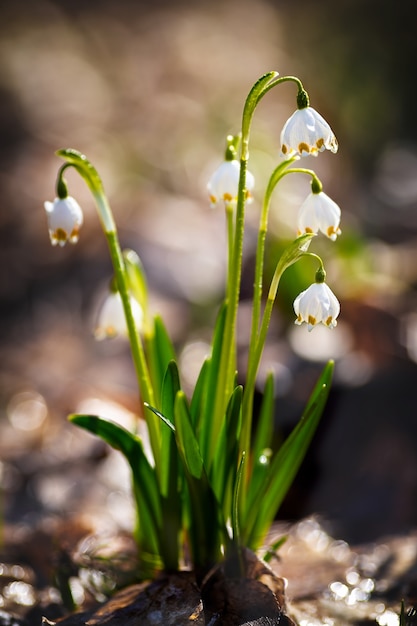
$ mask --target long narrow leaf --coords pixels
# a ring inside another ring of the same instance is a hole
[[[273,373],[269,373],[266,379],[262,401],[254,438],[253,450],[252,454],[255,459],[258,459],[265,449],[271,446],[273,431],[274,401],[274,380]]]
[[[222,517],[221,508],[210,485],[199,448],[198,442],[193,431],[188,405],[184,394],[180,391],[177,395],[176,401],[175,430],[177,445],[183,465],[189,493],[189,506],[192,513],[189,517],[189,536],[193,562],[197,571],[207,571],[221,556],[221,543],[227,541],[227,532]]]
[[[237,386],[234,390],[229,400],[226,412],[226,418],[222,425],[218,438],[214,460],[210,474],[210,478],[218,501],[222,503],[223,511],[230,511],[232,493],[239,462],[239,438],[241,427],[241,416],[243,389],[242,386]]]
[[[328,396],[334,364],[330,361],[325,367],[311,395],[302,417],[287,439],[274,457],[269,469],[268,477],[252,504],[250,510],[246,511],[244,526],[245,537],[244,541],[248,547],[255,548],[259,546],[288,490],[303,460],[320,419]]]
[[[142,441],[138,436],[131,433],[119,425],[96,416],[90,415],[71,415],[69,418],[73,423],[98,436],[114,448],[121,451],[129,463],[133,477],[134,494],[137,501],[136,506],[139,518],[139,527],[137,531],[144,550],[155,556],[160,554],[159,537],[161,530],[162,519],[161,508],[158,490],[158,485],[154,469],[150,464],[144,452]]]
[[[177,456],[174,433],[171,428],[162,428],[161,433],[161,492],[163,496],[167,496],[170,482],[176,478],[177,474]],[[178,370],[175,361],[171,361],[168,366],[163,382],[161,394],[161,414],[172,423],[174,423],[175,417],[175,399],[177,394],[180,389],[180,382]]]
[[[175,351],[164,324],[160,316],[156,315],[154,319],[153,330],[145,335],[146,350],[153,386],[155,393],[155,403],[159,408],[161,405],[161,396],[163,380],[168,367],[169,363],[176,360]]]
[[[180,472],[179,460],[174,431],[166,420],[175,421],[175,398],[180,389],[180,382],[178,370],[175,361],[170,361],[162,385],[161,397],[162,413],[166,416],[165,423],[161,430],[161,469],[160,476],[162,509],[164,528],[161,540],[165,564],[168,569],[178,569],[179,559],[179,540],[182,520],[180,491],[182,476]]]
[[[203,411],[204,404],[207,393],[207,381],[211,363],[211,358],[206,358],[202,366],[195,385],[190,405],[190,416],[198,439],[199,437],[199,425],[201,422],[201,418]]]
[[[201,420],[198,424],[198,429],[200,434],[199,439],[201,447],[201,451],[208,468],[210,467],[214,456],[216,439],[221,427],[221,423],[215,423],[214,416],[214,409],[217,393],[224,393],[221,382],[218,379],[218,374],[220,367],[227,307],[224,304],[219,313],[216,322],[212,343],[212,350],[208,372],[205,379],[204,402],[202,409]]]

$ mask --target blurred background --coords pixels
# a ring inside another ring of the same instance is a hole
[[[162,1],[46,0],[5,2],[0,8],[0,345],[0,467],[3,517],[7,526],[32,527],[42,520],[84,513],[109,526],[130,528],[132,521],[128,472],[119,456],[66,422],[67,414],[81,410],[96,413],[130,424],[137,409],[137,392],[128,347],[125,341],[95,342],[93,326],[111,276],[111,266],[90,193],[74,172],[68,171],[70,190],[84,209],[85,221],[77,247],[51,248],[42,202],[54,199],[59,147],[73,147],[86,154],[100,172],[119,226],[122,246],[137,250],[148,276],[153,311],[162,313],[179,352],[186,386],[191,384],[207,350],[212,325],[224,287],[224,215],[209,209],[205,183],[222,158],[227,133],[238,133],[244,99],[255,80],[269,70],[300,76],[314,106],[329,121],[339,141],[339,152],[305,160],[301,165],[315,168],[327,193],[342,207],[342,235],[335,244],[319,237],[312,247],[324,257],[329,283],[341,301],[342,311],[337,329],[316,328],[312,333],[293,324],[292,299],[313,281],[315,268],[306,260],[285,275],[260,376],[273,368],[277,387],[276,433],[285,434],[295,423],[325,361],[336,358],[335,382],[322,424],[302,470],[279,515],[293,521],[312,513],[319,514],[333,535],[352,542],[370,541],[417,526],[417,429],[415,395],[417,380],[417,149],[415,62],[417,47],[414,3],[368,0],[274,2],[265,0]],[[255,201],[248,212],[243,298],[250,298],[255,227],[263,188],[279,157],[279,134],[296,105],[296,88],[288,83],[269,93],[257,110],[253,127],[250,166],[257,180]],[[306,177],[288,176],[273,197],[266,278],[271,275],[283,240],[294,237],[297,208],[310,190]],[[241,353],[247,340],[247,307],[241,307]]]

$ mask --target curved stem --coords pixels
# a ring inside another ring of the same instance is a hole
[[[58,178],[62,179],[64,170],[69,166],[73,166],[87,184],[95,200],[100,220],[107,240],[118,289],[123,305],[133,361],[137,377],[140,394],[142,401],[154,406],[154,394],[141,339],[137,329],[131,307],[128,278],[124,260],[119,241],[116,225],[100,177],[95,169],[85,156],[77,151],[71,149],[67,150],[60,150],[56,153],[68,162],[60,170]],[[160,425],[158,419],[149,411],[145,411],[156,468],[160,467]]]
[[[272,194],[276,186],[283,176],[290,171],[286,169],[297,159],[294,157],[280,163],[273,172],[269,180],[263,201],[258,232],[258,239],[256,253],[253,300],[250,348],[256,340],[259,324],[263,284],[264,257],[265,251],[265,242],[268,225],[268,221],[269,211]],[[249,355],[248,359],[250,360],[251,351],[249,347]]]
[[[226,320],[225,321],[223,345],[218,375],[220,383],[216,389],[213,415],[209,438],[209,457],[207,462],[210,467],[215,447],[215,441],[224,417],[228,400],[233,390],[236,368],[236,329],[237,315],[240,293],[246,198],[246,175],[249,156],[249,140],[252,120],[255,109],[262,97],[275,86],[286,81],[294,81],[298,86],[298,93],[304,93],[302,83],[298,78],[291,76],[277,78],[278,72],[269,72],[256,81],[249,93],[244,106],[242,118],[240,167],[235,222],[235,229],[228,274]],[[267,213],[267,207],[264,212],[265,222]],[[245,441],[243,450],[247,450]]]
[[[228,290],[231,282],[232,262],[233,257],[234,237],[234,206],[230,203],[226,203],[226,216],[227,238],[227,247],[228,251],[227,266],[226,298],[230,297],[229,296]]]
[[[257,104],[265,94],[273,88],[279,84],[290,81],[296,83],[298,87],[298,93],[305,92],[303,85],[300,79],[297,77],[291,75],[277,78],[275,80],[271,80],[258,95]]]

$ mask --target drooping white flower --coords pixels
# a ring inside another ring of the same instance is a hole
[[[324,192],[321,191],[317,193],[313,192],[309,194],[300,207],[298,215],[298,235],[306,233],[313,233],[317,234],[320,231],[329,238],[335,242],[337,236],[341,234],[340,223],[341,211],[339,206]]]
[[[235,204],[237,200],[240,171],[240,162],[234,159],[224,161],[215,171],[211,177],[207,185],[207,189],[209,193],[211,207],[214,208],[218,202],[222,201],[226,204]],[[246,195],[248,203],[252,201],[252,197],[251,193],[255,183],[253,175],[248,170],[246,173]]]
[[[334,328],[337,324],[337,318],[340,312],[340,305],[338,300],[334,294],[325,282],[317,282],[311,285],[306,290],[299,294],[295,300],[293,305],[296,316],[295,324],[300,325],[305,322],[308,326],[310,332],[317,324],[321,323],[330,328]]]
[[[338,149],[338,143],[334,134],[328,123],[325,120],[314,108],[308,106],[297,110],[286,122],[281,133],[281,155],[286,158],[290,158],[296,156],[306,156],[310,155],[317,156],[318,153],[326,149],[330,150],[335,154]]]
[[[122,300],[119,292],[110,292],[104,302],[99,312],[97,323],[94,331],[94,335],[97,340],[102,340],[108,338],[113,338],[117,336],[128,336],[128,332]],[[140,331],[143,325],[143,312],[141,307],[135,298],[130,297],[130,302],[135,323],[137,330]]]
[[[46,201],[44,205],[47,217],[50,238],[52,245],[57,245],[64,246],[67,241],[73,244],[77,243],[79,236],[79,230],[83,223],[83,213],[81,208],[75,199],[70,196],[63,198],[55,198],[53,202]]]

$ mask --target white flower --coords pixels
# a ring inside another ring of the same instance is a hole
[[[313,233],[317,234],[320,231],[334,242],[341,231],[339,226],[341,213],[340,207],[327,195],[323,191],[316,193],[310,193],[300,207],[298,217],[298,234],[309,233]]]
[[[65,198],[55,198],[54,202],[45,201],[44,206],[46,211],[50,238],[52,245],[57,245],[64,246],[67,241],[74,244],[78,241],[80,228],[83,223],[83,212],[76,200],[70,195]]]
[[[99,313],[97,322],[94,333],[96,339],[101,340],[118,336],[128,336],[128,332],[122,300],[119,292],[110,292],[107,297],[102,306]],[[135,323],[137,330],[141,330],[143,323],[143,311],[136,299],[130,296],[130,302]]]
[[[223,162],[216,170],[211,177],[207,185],[208,192],[210,197],[211,207],[215,207],[218,202],[223,200],[227,204],[234,204],[237,200],[240,171],[240,163],[236,160],[229,160]],[[246,195],[248,203],[252,201],[251,191],[253,190],[255,181],[253,176],[248,170],[246,173]]]
[[[301,325],[303,322],[307,323],[309,332],[318,324],[322,323],[330,328],[334,328],[338,324],[336,319],[340,312],[340,305],[338,300],[329,287],[323,282],[318,283],[314,283],[307,289],[298,295],[293,304],[294,310],[297,317],[295,324]]]
[[[286,158],[290,158],[296,156],[306,156],[310,155],[317,156],[318,152],[328,149],[334,153],[337,152],[338,144],[335,136],[329,125],[319,113],[311,107],[305,107],[296,111],[286,122],[281,133],[281,155]]]

